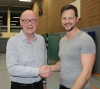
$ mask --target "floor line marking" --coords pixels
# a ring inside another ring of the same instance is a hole
[[[89,82],[90,86],[94,87],[95,89],[99,89],[99,87],[97,86],[93,86],[96,85],[91,82]]]
[[[54,88],[55,89],[57,89],[51,82],[47,81],[47,85],[48,84]]]

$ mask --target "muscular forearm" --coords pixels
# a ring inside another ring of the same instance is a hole
[[[95,54],[81,54],[81,59],[82,71],[76,80],[72,88],[70,89],[84,89],[85,86],[87,82],[91,75],[92,70],[95,59]],[[88,59],[88,60],[87,61],[87,59]]]
[[[72,88],[70,89],[84,89],[85,86],[87,82],[91,75],[90,73],[84,73],[82,72],[75,82]]]
[[[55,72],[59,72],[60,70],[60,59],[56,64],[51,66],[52,71]]]

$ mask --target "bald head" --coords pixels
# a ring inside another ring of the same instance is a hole
[[[25,10],[21,15],[20,19],[24,19],[28,17],[29,18],[31,16],[33,16],[33,18],[37,18],[35,14],[32,10]]]

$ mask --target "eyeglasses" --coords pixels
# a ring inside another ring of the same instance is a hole
[[[32,20],[26,19],[20,19],[26,24],[30,23],[28,22],[35,23],[37,22],[37,19],[30,19]]]

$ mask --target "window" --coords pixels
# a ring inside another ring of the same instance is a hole
[[[27,9],[31,9],[30,8],[22,7],[12,7],[14,6],[10,7],[10,17],[11,21],[10,22],[10,31],[13,32],[19,32],[20,31],[22,27],[20,25],[20,17],[21,13]]]
[[[7,32],[7,23],[8,11],[8,6],[0,6],[0,32]]]

